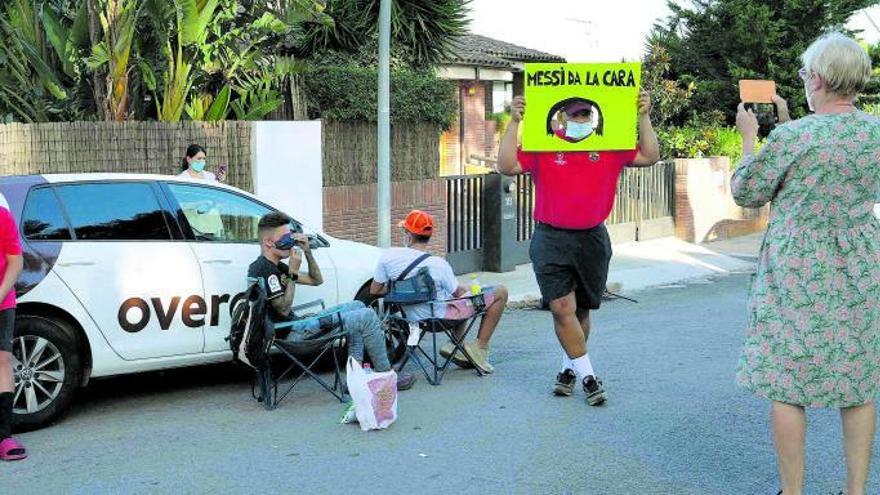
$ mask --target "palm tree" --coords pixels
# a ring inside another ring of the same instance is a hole
[[[467,32],[469,22],[467,17],[470,0],[392,0],[392,47],[397,57],[416,67],[430,67],[443,61],[451,52],[453,40]],[[295,49],[300,56],[310,57],[329,50],[356,53],[365,43],[365,39],[375,43],[379,16],[380,0],[330,0],[326,7],[326,13],[334,19],[336,25],[310,24],[305,26]]]

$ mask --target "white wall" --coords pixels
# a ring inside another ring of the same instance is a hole
[[[513,96],[513,85],[511,83],[497,81],[492,84],[493,98],[493,113],[500,113],[505,111],[506,106],[511,104]]]
[[[255,194],[263,200],[290,215],[313,230],[323,231],[322,137],[320,121],[263,121],[254,123],[252,134],[252,158]]]

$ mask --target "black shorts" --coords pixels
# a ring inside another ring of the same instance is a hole
[[[548,303],[565,296],[574,291],[578,310],[594,310],[599,308],[605,291],[612,250],[608,232],[604,224],[585,230],[566,230],[539,223],[536,228],[530,246],[530,256],[538,284],[544,301]]]
[[[15,318],[15,308],[0,311],[0,351],[12,352],[12,346]]]

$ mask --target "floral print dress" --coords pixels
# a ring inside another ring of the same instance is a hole
[[[770,224],[761,248],[757,270],[752,282],[748,302],[749,320],[744,346],[737,370],[737,383],[758,395],[776,401],[804,406],[842,408],[873,402],[880,392],[880,224],[872,212],[880,184],[880,120],[860,112],[814,115],[775,128],[758,156],[745,157],[732,176],[733,197],[740,206],[757,207],[772,201]]]

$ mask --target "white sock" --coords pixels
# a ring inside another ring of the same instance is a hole
[[[573,367],[577,374],[579,378],[582,380],[588,376],[595,376],[594,370],[588,354],[583,355],[585,356],[571,360]]]
[[[565,352],[563,352],[562,361],[562,366],[561,371],[563,372],[567,369],[574,369],[573,366],[572,361]]]

